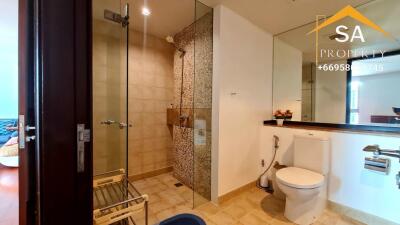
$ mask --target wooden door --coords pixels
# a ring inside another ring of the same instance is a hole
[[[35,140],[25,143],[24,149],[21,149],[21,174],[20,178],[21,224],[60,225],[88,225],[92,223],[92,146],[91,141],[84,144],[83,170],[78,171],[78,141],[77,128],[78,124],[82,124],[88,129],[91,125],[91,0],[20,0],[20,70],[20,114],[25,116],[25,125],[35,126],[35,130],[25,131],[25,136],[35,136]]]

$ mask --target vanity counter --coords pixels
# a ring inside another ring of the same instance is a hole
[[[284,121],[282,128],[302,129],[309,130],[313,130],[333,132],[352,133],[368,134],[372,134],[390,136],[400,136],[399,127],[387,127],[375,126],[361,125],[341,124],[319,123],[315,122],[311,122],[289,121]],[[267,126],[279,127],[276,122],[276,120],[266,120],[263,124]]]

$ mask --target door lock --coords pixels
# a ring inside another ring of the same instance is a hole
[[[25,141],[28,142],[33,141],[37,138],[34,136],[26,136]]]
[[[78,124],[77,127],[77,169],[78,173],[83,172],[84,172],[85,166],[85,144],[86,142],[90,142],[90,131],[89,129],[85,129],[85,125],[83,124]]]

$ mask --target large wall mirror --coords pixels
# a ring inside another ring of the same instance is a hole
[[[400,0],[376,0],[354,8],[349,6],[343,9],[336,14],[327,16],[318,15],[314,22],[274,36],[274,83],[273,110],[291,110],[293,114],[292,121],[313,122],[321,123],[363,125],[385,127],[400,127]]]

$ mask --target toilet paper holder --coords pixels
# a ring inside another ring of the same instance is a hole
[[[377,157],[376,156],[372,157],[365,157],[364,168],[370,170],[379,172],[383,173],[387,175],[389,173],[390,163],[390,159],[381,157]]]

